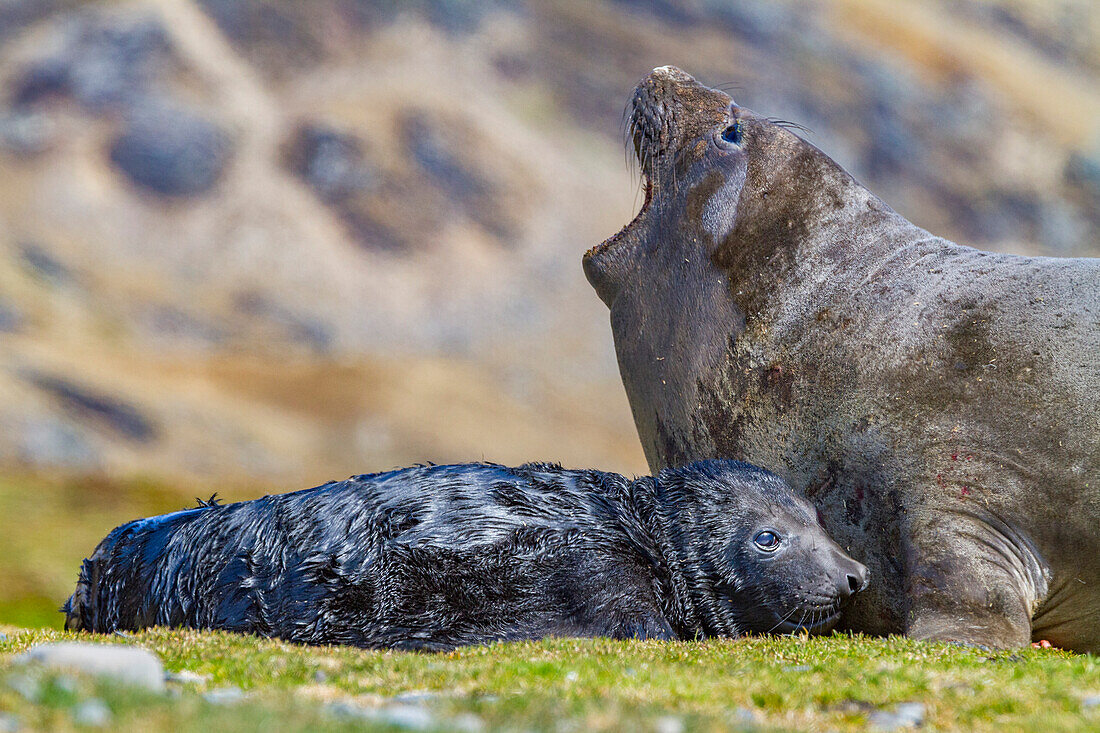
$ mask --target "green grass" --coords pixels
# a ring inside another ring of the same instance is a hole
[[[604,640],[559,640],[465,648],[449,654],[377,652],[335,647],[311,648],[223,633],[153,630],[129,638],[107,637],[94,640],[141,645],[158,653],[170,671],[188,670],[210,676],[204,684],[175,685],[164,695],[142,693],[94,681],[27,671],[11,664],[11,656],[41,641],[90,637],[52,631],[7,629],[8,640],[0,643],[0,710],[10,711],[35,730],[72,730],[72,710],[81,699],[94,695],[108,703],[119,730],[255,730],[266,724],[274,730],[338,729],[379,724],[337,717],[331,705],[344,700],[367,710],[387,710],[403,692],[431,691],[424,704],[441,727],[478,720],[488,729],[549,730],[618,729],[653,730],[661,717],[676,716],[688,730],[745,729],[855,730],[866,726],[870,712],[912,700],[926,704],[926,728],[987,730],[1067,730],[1100,728],[1100,708],[1081,705],[1086,696],[1100,692],[1100,666],[1092,656],[1033,649],[999,653],[906,640],[835,636],[825,638],[781,637],[695,643],[619,642]],[[229,685],[248,693],[241,703],[220,706],[206,701],[202,692]],[[38,689],[37,702],[26,699],[10,681],[32,677]]]

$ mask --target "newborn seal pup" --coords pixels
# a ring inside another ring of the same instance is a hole
[[[793,495],[779,477],[741,462],[705,461],[630,481],[617,474],[532,463],[515,468],[482,464],[419,467],[357,477],[303,491],[228,505],[215,504],[125,524],[108,534],[84,566],[67,610],[66,628],[103,632],[159,625],[244,632],[304,643],[437,650],[468,644],[558,636],[679,639],[758,632],[830,629],[846,600],[867,582],[866,568],[849,557],[825,534],[810,503]]]
[[[899,216],[813,145],[672,67],[661,67],[642,80],[633,95],[632,137],[646,182],[646,204],[625,230],[586,253],[583,268],[602,300],[609,306],[620,371],[651,468],[722,456],[769,466],[822,508],[826,530],[868,566],[876,583],[845,612],[841,628],[1000,647],[1020,647],[1037,638],[1074,650],[1100,652],[1100,260],[1016,256],[979,251],[935,237]]]

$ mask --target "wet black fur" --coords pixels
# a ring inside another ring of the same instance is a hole
[[[811,508],[774,475],[744,463],[709,460],[634,480],[594,470],[566,470],[553,464],[425,466],[356,477],[307,490],[224,506],[211,499],[192,509],[124,524],[110,533],[84,563],[76,590],[65,607],[67,628],[107,632],[159,625],[245,632],[305,643],[439,650],[466,644],[556,636],[595,636],[673,639],[767,630],[792,600],[759,598],[762,593],[798,593],[759,581],[754,559],[729,550],[770,511],[795,512],[812,532],[821,532]]]

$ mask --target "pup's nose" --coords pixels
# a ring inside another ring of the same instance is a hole
[[[849,560],[848,567],[842,570],[843,577],[839,584],[838,591],[841,598],[846,599],[865,588],[869,581],[869,572],[866,566],[853,560]]]

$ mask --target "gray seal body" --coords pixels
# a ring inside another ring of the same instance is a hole
[[[849,629],[1012,648],[1040,638],[1071,650],[1100,650],[1100,260],[1016,256],[979,251],[933,236],[894,212],[817,148],[673,67],[661,67],[634,90],[631,135],[646,181],[646,204],[632,223],[584,256],[585,273],[608,307],[621,373],[648,461],[653,469],[705,458],[726,456],[770,467],[819,506],[831,535],[869,568],[876,582],[855,600],[841,623]]]

